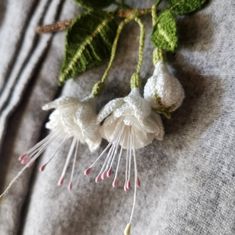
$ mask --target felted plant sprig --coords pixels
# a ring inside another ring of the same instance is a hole
[[[94,180],[97,183],[113,176],[112,187],[116,188],[122,186],[125,192],[129,192],[133,186],[134,192],[133,203],[130,218],[124,231],[124,235],[130,235],[137,195],[137,188],[141,187],[137,164],[137,150],[150,144],[155,140],[163,140],[164,134],[164,129],[160,115],[170,118],[172,112],[179,108],[185,97],[183,87],[170,71],[167,64],[165,54],[176,50],[178,45],[177,22],[177,17],[195,12],[203,7],[207,1],[203,0],[157,0],[151,8],[143,9],[132,8],[123,1],[119,2],[112,0],[75,0],[83,9],[83,13],[75,19],[67,20],[53,24],[40,27],[36,30],[40,33],[46,33],[67,30],[66,36],[65,55],[59,78],[59,82],[62,86],[68,79],[73,78],[93,67],[105,63],[106,59],[110,59],[106,69],[94,85],[89,96],[81,99],[74,97],[62,97],[43,106],[43,110],[55,109],[50,115],[46,127],[51,133],[29,150],[20,156],[19,160],[23,167],[8,185],[0,197],[4,196],[25,170],[32,165],[51,143],[55,139],[61,142],[60,146],[39,167],[39,171],[44,171],[49,163],[56,157],[58,152],[65,141],[70,141],[70,147],[58,183],[58,187],[65,184],[67,168],[72,164],[71,173],[67,185],[68,189],[72,191],[78,149],[80,144],[87,144],[91,153],[99,148],[102,139],[106,140],[108,144],[95,160],[85,169],[84,174],[89,175],[94,171],[98,163],[104,161]],[[124,28],[130,22],[136,22],[140,29],[138,57],[136,68],[130,79],[130,92],[127,96],[109,101],[98,114],[95,112],[96,98],[101,95],[108,80],[108,76],[114,61],[118,47],[119,38]],[[150,15],[152,19],[152,35],[151,39],[154,47],[152,60],[155,68],[153,74],[145,83],[143,96],[140,89],[142,83],[140,73],[143,60],[145,36],[145,28],[141,18],[145,15]],[[118,178],[121,170],[124,174],[124,183]],[[120,162],[125,160],[125,169],[120,169]],[[115,9],[110,6],[115,5]]]

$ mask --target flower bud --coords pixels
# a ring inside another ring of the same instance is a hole
[[[151,105],[153,109],[154,107],[157,111],[164,112],[172,112],[176,110],[182,103],[185,96],[183,87],[182,86],[176,77],[173,76],[169,71],[166,64],[162,61],[159,61],[159,62],[155,64],[155,69],[152,77],[149,78],[144,88],[144,97]]]

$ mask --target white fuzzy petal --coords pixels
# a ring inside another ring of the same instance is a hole
[[[133,142],[135,149],[139,149],[144,147],[152,143],[153,139],[154,139],[154,135],[143,131],[141,131],[137,129],[133,129],[134,134],[134,138]]]
[[[140,94],[139,89],[133,89],[128,96],[125,97],[124,100],[133,110],[136,116],[143,117],[147,117],[151,112],[151,108],[149,104]]]
[[[42,108],[44,110],[54,109],[60,107],[64,105],[70,105],[79,104],[80,102],[78,98],[72,97],[61,97],[57,99],[56,99],[53,101],[44,105]]]
[[[108,141],[112,143],[118,143],[122,148],[126,149],[130,149],[132,148],[137,149],[142,148],[150,144],[155,138],[161,140],[164,134],[164,129],[159,115],[154,113],[151,109],[151,107],[147,101],[142,98],[140,94],[138,89],[130,91],[130,94],[123,99],[121,104],[114,109],[114,107],[106,118],[103,123],[100,129],[102,137]]]
[[[113,100],[112,100],[106,104],[103,108],[99,113],[97,118],[97,122],[100,123],[106,118],[115,110],[119,107],[124,103],[123,98],[118,98]]]
[[[73,137],[82,143],[87,143],[91,151],[97,149],[101,142],[101,138],[99,130],[99,126],[97,123],[97,116],[95,112],[92,100],[87,100],[81,101],[76,98],[72,97],[62,97],[52,102],[45,106],[45,109],[56,108],[51,114],[49,118],[49,122],[45,125],[49,129],[59,131],[61,136]]]

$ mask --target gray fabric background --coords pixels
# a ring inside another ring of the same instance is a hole
[[[235,106],[234,102],[235,94],[235,56],[234,49],[235,25],[234,27],[235,5],[233,0],[211,0],[210,4],[202,11],[192,16],[179,20],[181,46],[176,55],[170,57],[170,61],[186,92],[186,98],[184,104],[173,116],[172,120],[164,120],[166,135],[163,142],[156,142],[138,152],[138,162],[142,183],[142,189],[138,191],[137,209],[134,218],[133,235],[235,235],[235,229]],[[58,72],[63,56],[64,33],[39,36],[35,33],[35,27],[39,24],[53,22],[57,20],[70,18],[79,12],[72,0],[33,0],[29,1],[1,0],[0,5],[0,172],[0,189],[10,181],[21,167],[16,158],[40,139],[45,131],[43,127],[49,113],[41,111],[41,106],[62,93],[82,97],[89,93],[93,82],[98,79],[105,66],[95,69],[84,74],[77,81],[69,81],[61,92],[58,88],[57,83]],[[66,147],[44,173],[38,173],[36,165],[28,170],[0,203],[0,235],[98,235],[121,235],[129,216],[132,200],[132,193],[126,194],[121,189],[113,190],[109,181],[96,185],[93,178],[83,178],[83,170],[99,153],[91,154],[83,145],[79,150],[79,159],[77,163],[77,174],[78,184],[72,193],[57,187],[56,183],[62,169]],[[137,59],[138,28],[134,24],[127,27],[121,39],[121,46],[110,76],[110,83],[100,104],[112,98],[128,94],[127,84]],[[153,71],[151,60],[152,47],[148,36],[146,40],[146,50],[142,76],[146,79]],[[137,1],[131,0],[131,4],[141,7],[151,6],[151,1]],[[43,156],[45,160],[59,143],[53,143]],[[151,20],[145,16],[145,24],[150,34]]]

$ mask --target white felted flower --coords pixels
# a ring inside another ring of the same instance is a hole
[[[58,133],[58,136],[67,137],[67,138],[74,137],[78,141],[84,144],[84,143],[88,144],[90,151],[92,152],[98,148],[101,141],[101,137],[99,133],[99,127],[97,124],[97,119],[92,102],[94,101],[89,99],[81,101],[77,98],[73,97],[63,97],[43,106],[43,110],[55,109],[49,117],[49,121],[45,126],[53,131]]]
[[[111,176],[113,164],[116,157],[119,156],[118,162],[115,175],[113,182],[113,187],[115,187],[117,183],[117,176],[120,159],[121,159],[123,150],[125,150],[127,155],[126,160],[127,161],[126,168],[126,178],[124,186],[126,192],[130,186],[131,165],[132,157],[135,162],[135,150],[147,146],[155,139],[162,140],[164,135],[164,128],[160,116],[153,112],[148,102],[144,99],[141,96],[138,89],[133,89],[128,96],[110,101],[101,111],[98,116],[98,122],[102,123],[101,128],[101,134],[109,143],[108,145],[92,165],[85,170],[85,176],[90,173],[92,168],[105,153],[108,152],[102,168],[100,172],[96,178],[96,182],[107,177]],[[139,181],[137,178],[136,182],[139,186]]]
[[[133,143],[133,147],[136,149],[144,147],[151,143],[155,138],[159,140],[163,140],[164,131],[160,116],[152,111],[150,105],[141,96],[138,89],[133,89],[128,96],[122,98],[118,98],[111,101],[102,109],[98,116],[98,122],[102,123],[101,122],[105,119],[104,123],[101,127],[102,137],[111,142],[115,141],[116,136],[114,130],[118,128],[118,132],[124,127],[123,136],[120,141],[120,146],[127,150],[128,146],[128,140],[124,136],[125,132],[127,132],[127,129],[131,129],[134,138]]]
[[[70,163],[72,163],[72,169],[70,178],[68,186],[68,189],[71,190],[75,166],[79,143],[86,143],[89,147],[90,151],[94,151],[99,147],[101,140],[99,129],[99,125],[97,123],[97,116],[94,110],[93,103],[93,99],[86,99],[81,102],[78,98],[72,97],[63,97],[43,106],[43,110],[55,109],[51,114],[48,122],[46,125],[47,128],[51,130],[51,133],[46,137],[25,153],[19,157],[19,161],[25,166],[21,170],[11,182],[1,196],[2,196],[8,191],[11,186],[20,176],[45,150],[51,143],[54,140],[60,141],[61,143],[51,156],[39,167],[40,171],[43,171],[48,164],[55,156],[56,158],[58,152],[63,145],[65,141],[71,139],[71,144],[63,169],[61,176],[58,182],[58,184],[60,187],[63,183],[66,172]]]
[[[153,108],[169,112],[172,112],[176,110],[182,103],[185,96],[184,91],[184,90],[178,79],[171,74],[168,69],[166,64],[162,61],[160,61],[155,64],[155,69],[152,77],[149,78],[144,88],[144,98],[150,103]]]
[[[123,157],[125,157],[125,173],[124,190],[128,192],[131,187],[131,183],[132,169],[134,169],[134,180],[133,184],[134,190],[134,197],[130,220],[125,230],[125,234],[130,234],[131,222],[133,217],[136,200],[137,187],[140,187],[140,181],[138,174],[136,156],[136,149],[142,148],[148,145],[155,139],[162,140],[164,135],[164,128],[160,116],[152,111],[150,104],[140,95],[139,90],[136,88],[131,91],[129,95],[125,97],[112,100],[102,109],[98,116],[98,122],[101,123],[101,131],[102,137],[106,139],[109,143],[103,151],[98,157],[84,172],[85,176],[91,173],[92,169],[101,158],[104,157],[104,162],[95,180],[97,182],[105,179],[111,177],[114,168],[114,177],[112,183],[113,188],[118,186],[118,174],[120,163]],[[123,154],[124,150],[126,154]]]

